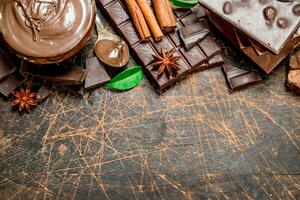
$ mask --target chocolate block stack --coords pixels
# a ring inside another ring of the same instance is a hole
[[[152,83],[155,89],[159,92],[161,92],[176,81],[177,81],[186,74],[218,66],[223,64],[223,57],[220,55],[221,51],[212,34],[205,31],[208,29],[207,20],[201,7],[199,6],[193,9],[183,9],[175,8],[174,10],[177,20],[177,30],[170,33],[166,33],[162,40],[160,42],[156,42],[152,39],[146,42],[140,40],[132,22],[125,6],[126,5],[123,1],[115,0],[97,0],[98,4],[110,20],[111,24],[129,45],[132,53],[139,63],[144,66],[149,79]],[[172,49],[176,49],[175,54],[176,56],[180,56],[180,59],[177,63],[180,67],[175,78],[173,77],[168,77],[165,73],[158,77],[157,72],[153,67],[148,67],[154,60],[153,55],[158,55],[161,49],[166,52]],[[193,32],[185,31],[187,37],[182,41],[177,31],[182,28],[189,26],[196,26],[195,23],[200,23],[200,26],[196,27]],[[187,44],[189,43],[195,43],[193,44]]]
[[[294,35],[300,24],[300,3],[297,1],[255,0],[242,0],[230,1],[222,0],[216,1],[206,0],[202,0],[201,3],[207,10],[210,21],[234,44],[245,54],[251,59],[267,73],[270,73],[289,53],[296,44],[300,42],[300,35]]]

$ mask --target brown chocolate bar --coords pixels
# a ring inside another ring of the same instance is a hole
[[[21,64],[21,72],[24,74],[28,75],[42,79],[46,81],[58,82],[63,85],[79,85],[83,84],[84,81],[86,76],[86,70],[81,67],[75,66],[71,68],[65,69],[61,66],[55,64],[47,65],[48,66],[43,65],[39,65],[23,61]]]
[[[223,69],[228,83],[230,87],[233,91],[242,89],[260,82],[262,79],[261,75],[257,72],[247,70],[238,68],[231,65],[225,64],[227,65],[223,65]]]
[[[286,43],[278,54],[272,52],[261,45],[252,41],[249,37],[237,29],[232,25],[216,15],[209,12],[207,14],[210,20],[225,36],[245,54],[250,58],[267,73],[270,73],[283,59],[287,57],[289,53],[296,44],[300,42],[300,36],[293,37]]]
[[[187,74],[192,72],[204,70],[209,68],[216,67],[216,64],[222,64],[220,53],[221,52],[220,48],[216,45],[210,49],[201,47],[201,43],[199,42],[188,50],[186,50],[181,42],[179,34],[175,31],[166,34],[160,42],[155,42],[152,38],[149,42],[144,42],[139,39],[133,24],[131,21],[124,3],[124,1],[116,0],[97,0],[97,2],[108,18],[115,29],[123,38],[128,43],[132,53],[139,63],[145,67],[148,78],[153,84],[159,93],[160,92]],[[180,67],[175,78],[173,77],[169,77],[165,74],[162,74],[159,78],[157,75],[157,70],[149,66],[154,60],[153,55],[158,55],[161,50],[165,52],[172,50],[170,49],[175,49],[175,54],[181,58],[177,63]],[[207,23],[207,19],[204,17],[204,13],[202,8],[199,5],[193,12],[189,9],[174,8],[174,12],[177,19],[177,24],[178,28],[184,27],[201,21],[201,23]],[[205,42],[208,44],[216,44],[213,37],[208,37]],[[211,59],[215,59],[215,61],[210,61]],[[215,50],[214,53],[210,50]],[[216,46],[218,49],[215,51]]]
[[[3,52],[0,49],[0,81],[5,78],[11,74],[15,71],[15,67],[13,65]]]
[[[25,77],[20,73],[16,71],[4,79],[0,81],[0,93],[4,95],[5,97],[9,97],[10,94],[18,87],[26,81],[26,77]]]

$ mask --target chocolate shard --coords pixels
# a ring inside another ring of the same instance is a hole
[[[4,79],[0,81],[0,93],[4,95],[5,97],[9,97],[10,94],[18,87],[26,81],[26,77],[24,77],[21,73],[17,72],[15,72],[13,73]]]
[[[15,71],[15,67],[13,65],[10,61],[2,51],[0,51],[0,80],[2,80],[11,74]]]
[[[201,21],[203,22],[198,22],[184,27],[179,29],[179,32],[178,30],[181,39],[186,50],[188,50],[195,46],[200,41],[207,36],[210,31],[209,32],[208,26],[206,21]]]
[[[294,93],[300,94],[300,70],[290,70],[288,74],[288,77],[287,86],[290,90],[296,92]]]
[[[23,61],[21,65],[21,72],[24,74],[39,78],[45,80],[45,81],[58,82],[63,85],[80,85],[84,82],[86,75],[86,70],[81,67],[77,66],[71,67],[72,68],[62,69],[58,70],[57,68],[62,68],[62,66],[56,65],[55,64],[51,65],[38,65]]]
[[[236,91],[234,90],[239,90],[258,83],[262,81],[262,77],[258,72],[241,69],[231,65],[226,64],[222,66],[228,83],[231,90]]]
[[[53,96],[53,93],[45,87],[43,86],[38,90],[36,99],[38,103],[41,103],[48,99],[52,94]]]
[[[298,50],[290,56],[290,69],[295,70],[300,70],[300,46],[297,48]]]
[[[107,73],[104,67],[100,62],[97,57],[95,57],[87,59],[86,64],[87,75],[86,78],[84,87],[85,89],[89,89],[101,86],[102,85],[111,80],[110,76]]]

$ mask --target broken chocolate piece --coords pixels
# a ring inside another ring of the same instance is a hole
[[[202,22],[198,22],[184,27],[179,29],[179,34],[182,41],[186,50],[188,50],[195,46],[196,44],[208,35],[209,31],[207,23],[204,21]]]
[[[238,68],[231,65],[225,64],[227,65],[223,65],[223,69],[228,83],[230,87],[233,91],[242,89],[251,85],[253,85],[262,81],[262,79],[261,75],[257,72],[247,70]]]
[[[24,77],[21,73],[17,72],[15,72],[13,73],[4,79],[0,81],[0,93],[4,95],[5,97],[9,97],[10,94],[18,87],[26,81],[26,77]]]
[[[5,78],[11,74],[15,71],[15,67],[13,65],[10,61],[2,51],[0,51],[0,81]]]
[[[48,99],[53,93],[45,87],[43,86],[38,90],[37,94],[36,99],[38,103],[41,103]]]
[[[290,90],[296,92],[294,93],[300,94],[300,70],[290,70],[288,74],[288,77],[287,86]]]
[[[292,53],[292,55],[290,57],[290,69],[295,70],[300,70],[300,45],[297,51],[296,49],[294,53]]]
[[[60,68],[61,66],[55,64],[51,65],[39,65],[23,61],[21,64],[21,72],[24,74],[39,78],[47,81],[58,82],[63,85],[78,85],[82,84],[86,76],[86,70],[81,67],[77,66],[72,67],[67,69],[56,70],[50,71],[50,69]]]
[[[101,86],[102,85],[111,80],[110,79],[110,78],[106,71],[104,67],[100,62],[97,57],[93,57],[86,60],[86,68],[87,74],[84,87],[85,89],[89,89]]]

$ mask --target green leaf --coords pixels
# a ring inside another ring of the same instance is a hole
[[[173,5],[178,7],[185,8],[190,8],[195,6],[198,2],[198,0],[172,0]]]
[[[111,89],[118,90],[122,91],[131,89],[139,85],[142,80],[143,80],[144,76],[144,74],[142,68],[139,66],[133,66],[133,67],[126,70],[119,74],[106,84],[104,85],[107,87]]]

